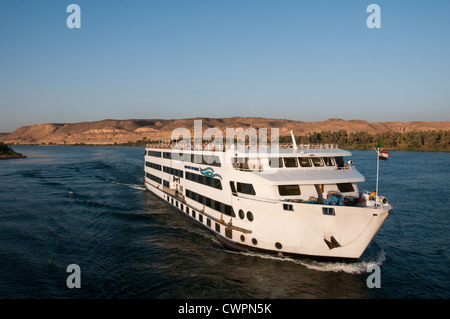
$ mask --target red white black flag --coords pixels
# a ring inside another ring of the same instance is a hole
[[[388,158],[390,154],[387,152],[380,151],[379,154],[379,159],[381,160],[385,160],[385,162]]]

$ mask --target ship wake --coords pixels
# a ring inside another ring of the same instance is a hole
[[[113,181],[112,183],[119,185],[125,186],[136,190],[144,190],[145,192],[146,188],[144,186],[136,184],[128,184],[115,182]]]
[[[250,251],[230,251],[230,252],[247,256],[290,262],[300,265],[312,270],[323,272],[342,272],[352,274],[361,274],[365,273],[375,265],[381,266],[386,258],[384,250],[379,250],[375,255],[367,257],[366,261],[364,258],[358,261],[353,263],[325,261],[320,261],[296,258],[279,255],[268,254],[260,252]]]

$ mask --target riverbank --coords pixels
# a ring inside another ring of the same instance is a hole
[[[86,144],[82,143],[70,144],[34,144],[30,143],[26,144],[14,144],[20,146],[28,146],[51,147],[56,147],[60,146],[73,147],[79,146],[92,147],[120,147],[127,146],[134,147],[139,146],[144,147],[148,144],[159,144],[157,143],[150,143],[148,140],[144,143],[137,142],[131,143],[124,143],[120,144],[116,143],[112,144]],[[450,148],[416,148],[412,147],[402,148],[389,147],[384,146],[386,147],[382,147],[384,151],[395,151],[418,152],[437,152],[450,153]],[[375,144],[371,145],[351,145],[340,144],[338,147],[345,150],[373,150]]]
[[[0,160],[12,159],[21,158],[25,158],[27,157],[21,154],[12,154],[14,155],[6,154],[0,154]]]
[[[12,159],[19,158],[27,158],[23,154],[16,152],[8,146],[2,142],[0,142],[0,160]]]

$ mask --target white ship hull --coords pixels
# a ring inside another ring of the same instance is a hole
[[[190,163],[151,156],[146,152],[146,164],[146,172],[145,185],[148,190],[214,233],[224,245],[236,249],[260,250],[279,253],[307,256],[322,259],[335,259],[358,260],[393,209],[387,204],[375,205],[375,201],[366,194],[363,202],[353,206],[339,205],[328,205],[324,203],[314,204],[294,201],[291,195],[284,200],[271,195],[270,190],[265,191],[264,182],[271,187],[273,183],[286,183],[280,175],[269,177],[253,172],[234,170],[231,164],[212,168],[221,177],[221,189],[200,184],[191,180],[196,178],[185,174],[191,172],[197,173],[207,165]],[[312,172],[333,177],[312,182],[307,170],[301,172],[303,179],[294,181],[300,184],[307,196],[310,183],[317,183],[322,189],[348,178],[349,183],[361,179],[356,170],[339,171],[319,170]],[[229,182],[237,180],[252,182],[256,190],[256,194],[242,194],[233,190]],[[231,212],[224,210],[224,206],[232,208]],[[170,152],[164,149],[159,152]],[[354,192],[360,194],[357,188]]]

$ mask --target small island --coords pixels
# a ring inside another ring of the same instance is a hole
[[[13,150],[7,145],[2,142],[0,142],[0,160],[7,159],[22,158],[26,158],[26,156],[25,156],[20,153],[18,153]]]

